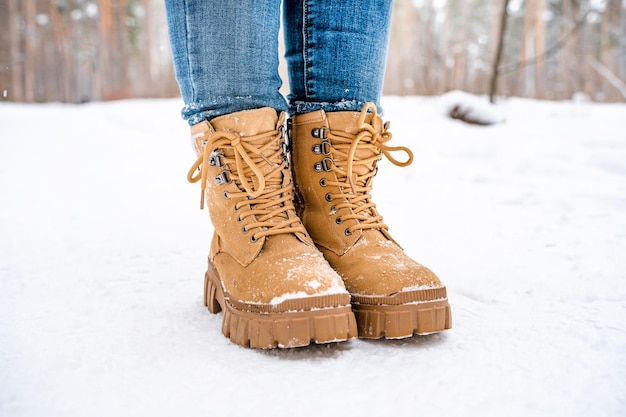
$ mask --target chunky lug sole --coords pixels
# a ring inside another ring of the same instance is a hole
[[[410,337],[415,334],[424,335],[439,332],[451,328],[451,310],[447,298],[446,287],[439,288],[402,292],[386,297],[352,295],[352,306],[356,317],[359,337],[364,338],[378,339],[383,337],[387,339],[398,339]]]
[[[254,348],[288,348],[306,346],[313,342],[320,344],[345,341],[357,337],[357,328],[354,314],[349,303],[350,297],[347,293],[288,300],[276,305],[244,303],[225,296],[218,273],[211,263],[205,275],[205,304],[210,312],[215,314],[223,311],[222,333],[237,345]]]

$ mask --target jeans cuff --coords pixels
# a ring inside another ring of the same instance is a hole
[[[266,107],[272,107],[279,113],[287,110],[285,99],[281,96],[271,99],[264,96],[234,96],[232,97],[218,97],[212,100],[191,103],[184,106],[181,112],[182,117],[188,122],[190,126],[205,120],[210,120],[217,117],[236,112]]]
[[[366,101],[354,100],[343,100],[338,102],[322,102],[294,101],[290,103],[289,110],[289,115],[294,115],[307,113],[319,110],[324,110],[325,112],[348,111],[360,112]],[[382,115],[382,108],[377,103],[377,112]]]

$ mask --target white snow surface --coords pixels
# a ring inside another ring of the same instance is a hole
[[[601,104],[510,99],[499,104],[507,122],[488,127],[472,126],[445,117],[442,98],[384,97],[385,120],[392,120],[393,144],[411,146],[416,162],[404,169],[382,161],[373,196],[393,235],[415,259],[434,270],[448,286],[454,328],[443,333],[401,340],[361,340],[289,350],[252,350],[232,344],[221,333],[221,315],[211,315],[202,304],[203,276],[212,231],[207,213],[198,209],[199,185],[186,183],[186,173],[195,158],[188,145],[189,129],[179,117],[180,100],[138,100],[80,105],[42,104],[0,104],[0,416],[82,417],[87,416],[351,416],[355,415],[442,416],[626,416],[626,104]]]

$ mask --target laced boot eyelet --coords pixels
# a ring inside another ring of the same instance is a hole
[[[243,234],[247,234],[248,232],[247,228],[245,226],[243,227],[242,228],[242,232]]]
[[[341,218],[341,216],[338,216],[335,221],[336,221],[336,224],[342,224],[343,222]]]
[[[349,229],[345,229],[344,234],[347,236],[351,236],[353,234]]]
[[[216,185],[221,186],[219,185],[230,184],[231,180],[227,174],[231,174],[229,170],[224,170],[219,174],[214,177],[214,181]]]
[[[321,178],[319,182],[320,186],[325,187],[326,187],[327,183],[327,179],[325,178]]]
[[[330,193],[326,193],[325,196],[325,200],[329,202],[333,201],[332,200],[332,198],[330,194]]]
[[[320,127],[322,128],[316,128],[312,129],[311,134],[312,137],[317,138],[324,139],[328,137],[327,134],[327,132],[328,128],[324,127]]]
[[[224,191],[223,195],[225,199],[230,199],[230,195],[229,197],[228,192]]]
[[[251,236],[250,241],[251,243],[255,243],[259,240],[256,238],[255,238],[254,234],[253,236]]]

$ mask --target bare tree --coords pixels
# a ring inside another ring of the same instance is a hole
[[[534,52],[536,56],[543,57],[545,54],[545,26],[543,17],[545,9],[545,5],[544,0],[536,0],[534,13],[535,33]],[[545,91],[546,85],[545,81],[544,62],[543,58],[536,61],[534,76],[535,97],[543,98],[545,95]]]
[[[489,93],[489,99],[491,103],[495,103],[495,96],[497,92],[498,72],[502,59],[504,48],[506,29],[507,24],[509,0],[505,0],[501,13],[500,23],[500,27],[495,58],[493,62],[491,79]]]

